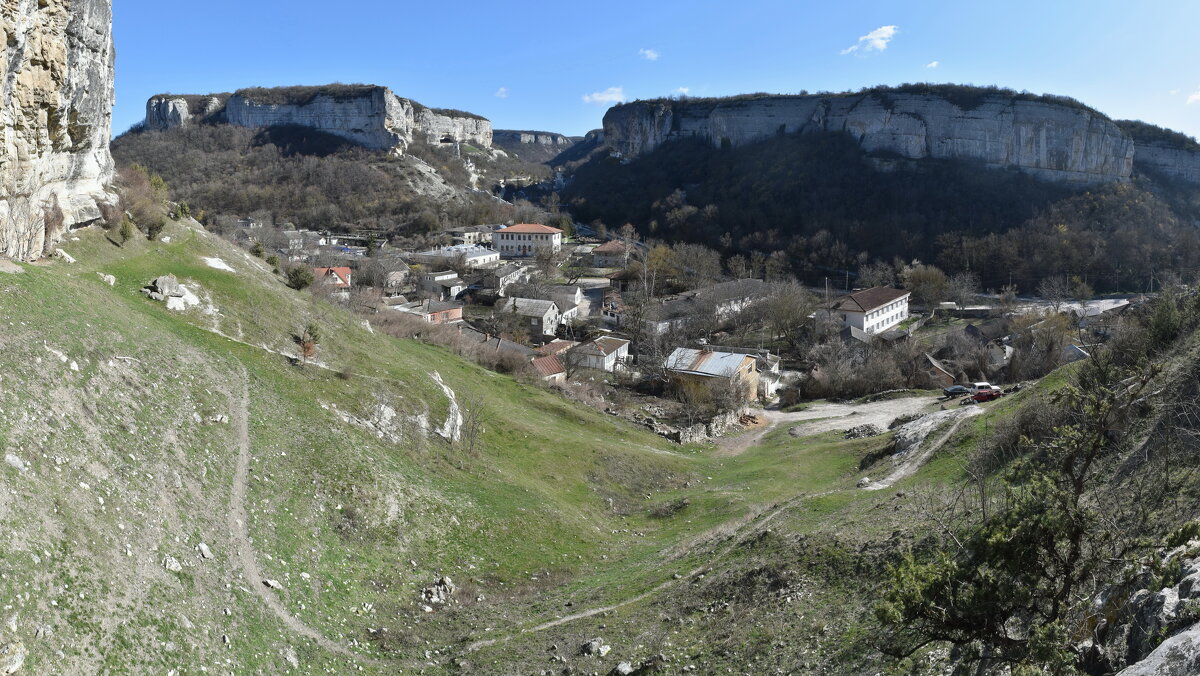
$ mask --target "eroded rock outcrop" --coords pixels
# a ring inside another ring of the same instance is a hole
[[[1134,142],[1116,124],[1094,111],[1074,102],[984,91],[965,102],[946,95],[882,90],[851,94],[780,96],[759,95],[726,99],[640,101],[613,107],[604,117],[604,133],[608,144],[626,157],[635,157],[654,149],[669,139],[698,137],[719,145],[740,145],[787,133],[846,132],[857,140],[865,152],[884,157],[975,160],[995,168],[1016,168],[1047,180],[1089,184],[1129,179],[1133,168]]]
[[[191,95],[163,95],[152,97],[147,103],[145,127],[155,130],[164,130],[201,122],[215,122],[250,127],[297,125],[311,128],[341,137],[367,148],[403,152],[414,142],[433,144],[465,142],[488,148],[493,144],[491,122],[479,116],[460,111],[429,108],[409,99],[399,97],[386,87],[366,85],[331,85],[318,87],[297,87],[241,90],[233,94]]]
[[[0,136],[4,145],[0,159],[0,254],[20,259],[40,258],[69,228],[102,218],[99,205],[112,200],[106,189],[113,176],[113,162],[109,152],[114,87],[110,0],[0,0],[0,20],[8,43],[3,55],[3,87],[0,105]]]

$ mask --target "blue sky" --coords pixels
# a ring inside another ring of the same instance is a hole
[[[463,109],[489,117],[497,128],[539,129],[579,135],[600,125],[604,111],[614,102],[682,93],[711,96],[751,92],[839,91],[873,85],[923,81],[988,84],[1075,97],[1115,118],[1136,118],[1200,136],[1200,3],[1192,1],[1014,0],[1003,3],[931,0],[849,0],[830,2],[767,0],[585,3],[566,1],[408,3],[403,0],[208,0],[202,3],[113,0],[118,79],[113,131],[119,133],[143,117],[145,100],[155,93],[209,93],[253,86],[363,82],[390,86],[396,93],[431,106]]]

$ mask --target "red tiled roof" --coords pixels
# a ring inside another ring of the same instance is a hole
[[[544,378],[554,376],[565,372],[565,369],[557,355],[550,355],[533,359],[531,363],[539,375]]]
[[[559,229],[544,225],[536,224],[517,224],[498,231],[498,233],[527,234],[561,234],[563,231]]]
[[[835,309],[857,312],[869,312],[910,295],[910,291],[881,286],[853,293],[838,300],[835,305]]]
[[[328,268],[322,267],[314,268],[314,275],[319,282],[325,282],[330,275],[334,276],[336,280],[332,282],[332,285],[338,288],[349,288],[352,271],[350,267],[334,267]]]

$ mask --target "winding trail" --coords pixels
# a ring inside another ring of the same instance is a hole
[[[768,410],[760,413],[766,420],[766,424],[745,434],[723,441],[715,454],[716,457],[734,457],[757,445],[775,428],[786,423],[814,421],[798,428],[799,436],[808,436],[835,429],[845,429],[862,424],[886,425],[897,417],[920,412],[930,404],[925,398],[913,397],[862,404],[821,404],[799,412],[789,413]],[[764,527],[782,513],[800,501],[858,489],[830,489],[814,494],[801,494],[776,506],[768,512],[719,525],[694,538],[691,544],[669,558],[677,558],[691,553],[716,536],[724,535],[725,545],[715,550],[710,558],[715,559],[728,555],[738,544],[742,533]],[[555,627],[620,609],[659,594],[704,572],[709,566],[703,565],[692,569],[678,578],[669,579],[641,593],[613,604],[593,608],[557,618],[495,638],[477,640],[463,647],[465,655],[524,635],[544,631]],[[931,413],[933,427],[947,420],[956,421],[934,444],[924,444],[925,436],[918,443],[925,446],[920,453],[913,453],[885,479],[867,486],[867,490],[881,490],[914,473],[953,436],[963,422],[983,412],[981,406],[967,409]]]
[[[242,366],[240,390],[231,406],[231,418],[237,433],[238,453],[227,521],[235,552],[235,559],[250,589],[293,634],[308,638],[327,651],[369,664],[377,665],[381,663],[374,659],[354,652],[349,647],[336,643],[288,612],[275,593],[265,585],[265,578],[258,566],[249,531],[246,503],[247,499],[251,456],[249,430],[249,377]]]
[[[540,632],[561,625],[613,611],[637,603],[697,576],[705,571],[709,566],[701,565],[676,578],[669,579],[644,592],[611,605],[597,607],[564,616],[496,638],[476,641],[467,645],[464,649],[465,654],[474,652],[482,648],[506,642],[521,635]],[[737,536],[751,527],[761,528],[802,499],[822,496],[834,491],[828,491],[820,494],[797,496],[777,506],[765,515],[747,520],[726,536],[728,544],[713,553],[713,559],[728,555],[737,545],[739,541]],[[709,534],[726,529],[727,523],[710,529]]]

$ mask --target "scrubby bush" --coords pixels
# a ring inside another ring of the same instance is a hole
[[[305,289],[312,285],[315,280],[313,272],[307,266],[297,265],[288,269],[286,277],[288,285],[295,289],[300,290]]]

